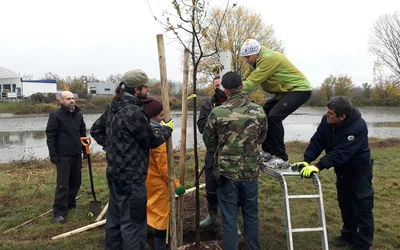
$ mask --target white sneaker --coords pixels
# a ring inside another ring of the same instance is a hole
[[[285,161],[278,157],[275,156],[267,162],[265,164],[266,167],[274,169],[285,169],[290,167],[290,165],[289,161]]]

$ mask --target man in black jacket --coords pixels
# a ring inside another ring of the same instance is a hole
[[[146,209],[147,198],[146,181],[149,156],[149,149],[158,147],[170,137],[173,130],[174,125],[172,120],[166,123],[157,133],[150,127],[149,119],[142,107],[141,99],[146,99],[149,88],[155,85],[155,81],[151,80],[142,70],[136,69],[125,73],[121,82],[114,92],[116,92],[110,105],[105,111],[95,122],[89,132],[99,145],[105,147],[107,164],[106,174],[109,188],[109,204],[106,223],[106,237],[105,250],[122,249],[145,250],[147,232]]]
[[[55,191],[55,196],[53,208],[54,220],[58,223],[64,223],[69,209],[76,208],[76,196],[81,185],[82,175],[81,176],[82,160],[81,154],[83,148],[79,137],[86,137],[86,127],[80,109],[75,104],[74,97],[72,93],[68,91],[61,92],[60,102],[62,107],[50,113],[46,129],[47,141],[51,163],[56,164],[57,172],[57,183]]]
[[[200,221],[200,228],[207,228],[215,222],[217,216],[218,210],[217,184],[214,178],[213,169],[213,165],[214,159],[215,149],[207,148],[205,159],[204,171],[205,171],[206,194],[208,213],[207,217],[204,220]],[[200,112],[199,117],[197,122],[198,128],[200,133],[203,134],[204,128],[208,117],[212,109],[216,106],[221,105],[227,98],[223,90],[220,89],[220,77],[216,76],[213,80],[213,85],[214,95],[209,99],[203,102],[200,108]]]
[[[340,247],[352,245],[354,249],[369,249],[372,244],[374,232],[373,206],[374,202],[374,191],[372,185],[372,172],[373,162],[370,158],[370,149],[368,143],[368,131],[367,126],[358,109],[354,108],[349,100],[343,96],[339,96],[331,99],[327,106],[328,109],[321,121],[307,148],[304,153],[304,162],[296,163],[292,165],[303,167],[299,175],[307,178],[323,169],[327,169],[334,167],[336,175],[336,182],[338,201],[343,223],[340,236],[330,242],[333,246]],[[316,160],[323,150],[327,153],[314,165],[309,165],[312,161]]]

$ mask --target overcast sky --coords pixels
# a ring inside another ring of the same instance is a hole
[[[111,1],[95,0],[72,0],[66,1],[44,0],[2,0],[0,5],[2,10],[0,17],[0,66],[8,68],[22,75],[33,75],[33,79],[38,79],[48,72],[56,73],[61,77],[87,75],[93,74],[100,79],[104,79],[111,74],[123,73],[131,69],[139,68],[148,73],[149,77],[159,79],[159,70],[156,35],[163,33],[159,23],[154,20],[150,11],[149,4],[154,14],[159,15],[161,9],[171,5],[169,0],[115,0]],[[365,82],[372,82],[372,68],[375,58],[367,52],[368,38],[373,24],[382,14],[400,10],[400,0],[337,0],[333,1],[311,0],[277,0],[273,1],[261,0],[231,0],[230,3],[237,3],[260,13],[265,23],[273,26],[277,38],[282,41],[287,56],[307,77],[314,87],[319,87],[323,80],[331,74],[348,74],[357,86]],[[170,44],[165,36],[165,43],[168,78],[177,81],[182,81],[181,48],[177,42]],[[212,5],[223,6],[224,0],[210,0]]]

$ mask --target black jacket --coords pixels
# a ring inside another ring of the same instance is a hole
[[[94,123],[90,131],[91,136],[95,139],[97,143],[106,148],[107,168],[107,173],[113,180],[127,183],[142,182],[146,181],[149,155],[149,148],[156,148],[164,142],[171,136],[172,129],[163,126],[158,133],[154,132],[144,111],[141,107],[142,105],[141,101],[135,96],[126,93],[117,101],[113,101],[100,117]]]
[[[357,174],[369,165],[370,155],[370,149],[368,143],[368,131],[367,126],[358,109],[354,108],[350,116],[339,126],[335,128],[330,124],[327,123],[327,119],[324,115],[319,125],[316,132],[311,139],[309,145],[305,151],[304,156],[304,161],[309,162],[315,161],[324,149],[326,153],[316,164],[320,170],[334,167],[336,172],[345,173],[353,173]]]
[[[86,137],[86,126],[79,108],[75,106],[75,113],[69,113],[68,108],[63,105],[62,104],[60,108],[50,113],[46,129],[47,141],[49,152],[50,157],[60,156],[77,155],[81,154],[83,147],[80,140],[80,137]]]

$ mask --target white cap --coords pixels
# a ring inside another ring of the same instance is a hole
[[[258,41],[254,39],[247,39],[244,43],[241,48],[241,53],[240,51],[241,56],[248,56],[252,55],[257,54],[260,52],[261,47]]]

